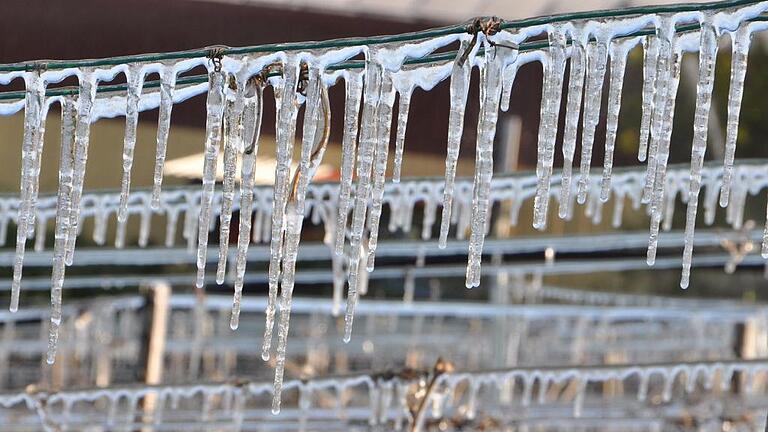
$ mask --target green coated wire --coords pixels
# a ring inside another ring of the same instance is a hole
[[[720,9],[758,2],[753,0],[734,0],[724,2],[661,6],[657,7],[640,7],[591,12],[587,12],[532,18],[523,20],[502,22],[501,28],[509,29],[577,19],[584,19],[633,15],[644,13],[660,13]],[[142,57],[144,61],[154,61],[143,57],[150,56],[170,56],[162,59],[179,59],[203,56],[210,53],[210,49],[157,54],[151,54],[129,57],[115,57],[98,60],[84,60],[80,62],[92,62],[79,67],[98,66],[94,62],[108,62],[120,60],[116,63],[101,63],[98,65],[119,64],[126,62],[136,61],[136,57]],[[400,40],[415,40],[414,35],[422,35],[418,38],[442,36],[448,30],[458,26],[454,26],[420,32],[408,33],[392,36],[380,36],[372,38],[357,38],[339,39],[316,43],[339,44],[334,46],[339,47],[350,46],[340,43],[346,41],[354,41],[361,44],[363,40],[375,40],[379,43],[390,42],[392,38],[405,38]],[[433,63],[453,60],[457,54],[455,50],[404,61],[406,65]],[[228,48],[218,50],[227,54],[239,54],[251,50],[268,49],[272,47],[281,47],[273,51],[287,50],[289,45],[295,49],[296,43],[235,48]],[[46,90],[46,97],[77,95],[80,90],[76,87],[63,87]],[[176,84],[181,86],[201,84],[207,81],[207,75],[202,74],[178,78]],[[350,61],[328,66],[327,70],[361,69],[365,67],[364,61]],[[548,48],[548,41],[523,42],[519,47],[520,52],[532,51]],[[104,85],[97,88],[97,93],[125,92],[128,88],[124,83],[115,85]],[[15,91],[11,92],[0,92],[0,101],[19,100],[25,97],[25,91]],[[654,34],[654,29],[644,29],[619,37],[632,37],[645,36]],[[676,33],[692,32],[700,27],[695,23],[677,27]],[[68,68],[77,66],[60,62],[52,62],[45,65],[47,69],[56,69],[59,65]],[[143,88],[158,88],[161,84],[159,80],[145,82]],[[768,16],[758,16],[750,21],[768,21]],[[39,63],[27,62],[19,65],[24,65],[28,68]],[[0,66],[0,72],[11,65]],[[280,75],[273,71],[269,76]],[[191,53],[198,53],[193,56],[185,56]],[[466,32],[466,24],[461,28]]]
[[[38,68],[42,65],[47,69],[60,69],[119,65],[123,64],[197,58],[209,56],[214,48],[221,55],[232,55],[252,53],[267,53],[285,51],[310,50],[413,41],[467,32],[468,27],[468,23],[394,35],[335,39],[322,41],[269,44],[235,48],[226,47],[204,48],[184,51],[111,57],[101,59],[32,61],[0,65],[0,72],[26,71]],[[585,12],[569,13],[502,22],[501,29],[518,28],[574,20],[594,19],[634,15],[726,9],[746,5],[760,3],[760,0],[727,0],[718,2],[695,3],[655,6],[645,6]]]

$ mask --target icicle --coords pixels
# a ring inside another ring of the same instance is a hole
[[[589,176],[595,131],[599,118],[602,96],[602,92],[608,54],[608,46],[610,42],[610,36],[603,31],[595,35],[597,42],[587,44],[587,71],[582,138],[582,151],[578,187],[577,202],[582,205],[586,200],[589,184]]]
[[[160,96],[159,115],[156,142],[156,155],[153,179],[152,200],[151,199],[152,207],[156,209],[159,208],[161,187],[163,178],[163,172],[166,155],[167,145],[171,116],[173,105],[173,94],[176,84],[177,77],[174,65],[163,65],[160,71]]]
[[[473,186],[472,214],[471,221],[472,228],[469,245],[468,262],[465,285],[469,288],[479,286],[480,280],[480,267],[486,226],[489,222],[490,189],[493,172],[493,144],[496,131],[496,124],[498,117],[501,87],[501,74],[504,66],[511,60],[515,59],[518,51],[507,47],[491,46],[486,44],[485,66],[481,71],[480,83],[481,95],[480,113],[478,118],[476,151],[475,178]]]
[[[595,198],[590,198],[590,202],[591,202],[594,208],[592,214],[592,221],[593,225],[597,225],[602,222],[603,201],[597,196],[593,197]]]
[[[105,208],[106,200],[106,196],[100,196],[95,204],[97,206],[95,215],[94,216],[93,241],[98,245],[103,245],[106,240],[106,232],[108,220],[107,219],[107,213]]]
[[[35,137],[36,147],[36,157],[31,179],[31,196],[29,200],[29,214],[28,231],[30,236],[35,234],[34,233],[37,205],[39,190],[39,180],[41,170],[45,131],[47,115],[50,107],[50,103],[44,101],[41,108],[40,117],[40,124]]]
[[[748,55],[752,34],[748,24],[742,24],[736,32],[731,33],[732,51],[730,87],[728,101],[728,112],[724,164],[720,198],[719,204],[722,208],[728,206],[729,196],[738,133],[739,120],[743,91],[748,59]]]
[[[714,222],[716,214],[716,208],[718,204],[718,193],[719,191],[711,180],[707,185],[706,190],[704,201],[704,205],[705,213],[704,221],[706,225],[711,226]]]
[[[450,227],[453,201],[456,170],[463,131],[464,118],[471,73],[471,62],[463,54],[469,49],[475,50],[478,48],[470,46],[470,41],[462,41],[458,54],[452,69],[450,81],[450,96],[451,106],[449,116],[449,123],[447,143],[447,150],[444,193],[439,241],[439,248],[445,248]]]
[[[51,317],[49,329],[49,342],[47,360],[49,364],[54,362],[58,338],[58,331],[61,321],[61,294],[65,273],[65,263],[66,243],[68,238],[71,206],[71,196],[73,177],[73,166],[74,162],[73,145],[75,130],[76,115],[74,103],[71,98],[64,98],[62,104],[61,151],[58,180],[58,191],[56,209],[55,236],[51,288]]]
[[[650,35],[645,38],[643,42],[644,55],[643,64],[643,74],[644,78],[642,94],[642,113],[640,127],[640,132],[638,154],[638,160],[642,162],[646,160],[648,143],[650,135],[651,120],[654,110],[654,92],[656,91],[657,65],[659,57],[659,41],[657,35]]]
[[[333,282],[333,291],[331,315],[335,317],[339,316],[341,308],[341,304],[343,295],[343,289],[345,280],[345,276],[343,264],[343,256],[339,256],[334,253],[331,258],[332,262]]]
[[[729,213],[732,213],[729,222],[732,226],[734,230],[741,230],[744,220],[744,208],[748,192],[746,184],[747,180],[743,177],[739,178],[737,176],[736,180],[739,184],[733,188],[732,195],[732,205],[729,205]]]
[[[377,112],[378,125],[372,176],[372,184],[370,210],[368,223],[369,235],[367,263],[367,272],[373,271],[378,238],[379,225],[382,209],[384,188],[392,119],[392,107],[394,103],[395,93],[391,77],[388,73],[382,74],[380,97]]]
[[[252,242],[256,243],[260,243],[262,238],[262,231],[267,231],[267,229],[262,225],[264,225],[263,221],[265,217],[264,212],[259,209],[256,209],[253,223],[252,232]]]
[[[424,205],[421,238],[424,240],[429,240],[432,235],[432,229],[436,218],[436,214],[437,204],[435,200],[430,197],[425,201]]]
[[[364,296],[368,293],[369,279],[369,272],[365,271],[360,273],[358,278],[357,285],[357,291],[360,295]],[[365,239],[363,239],[360,255],[358,262],[358,268],[365,266],[366,262],[366,258],[368,254]]]
[[[28,72],[24,77],[26,89],[25,106],[24,135],[22,145],[22,161],[20,188],[20,199],[18,209],[16,244],[16,249],[14,261],[10,308],[14,313],[18,308],[21,279],[26,243],[32,221],[32,215],[34,211],[32,191],[38,178],[35,174],[35,167],[41,146],[38,140],[42,140],[42,136],[38,132],[41,126],[43,106],[45,102],[45,82],[41,77],[39,72]]]
[[[564,134],[562,151],[564,160],[560,194],[559,217],[564,220],[571,212],[570,207],[573,201],[571,198],[572,188],[571,184],[572,180],[573,161],[576,144],[578,125],[582,102],[585,77],[585,44],[584,37],[580,29],[574,28],[571,33],[572,43],[569,78],[569,86],[566,109]]]
[[[244,91],[244,83],[233,75],[230,78],[228,97],[235,99],[226,101],[224,119],[225,143],[224,147],[223,168],[224,174],[223,179],[220,223],[219,252],[216,281],[219,285],[223,284],[225,279],[227,258],[229,247],[230,227],[232,215],[232,206],[234,199],[236,168],[238,155],[243,149],[243,111],[245,106]]]
[[[251,228],[251,221],[253,210],[254,167],[256,162],[262,117],[263,103],[263,84],[259,82],[253,86],[254,95],[248,99],[244,114],[244,123],[247,129],[244,134],[244,140],[246,147],[241,160],[240,203],[240,214],[234,290],[234,294],[230,325],[233,330],[237,329],[239,325],[240,305],[247,261],[247,254],[250,242]]]
[[[611,179],[613,164],[613,159],[621,102],[623,83],[626,64],[626,57],[629,49],[634,43],[631,41],[622,43],[613,42],[610,47],[611,72],[610,73],[608,101],[604,164],[603,176],[602,177],[600,199],[604,202],[608,200],[610,193]]]
[[[642,197],[642,203],[650,203],[652,195],[655,178],[657,152],[662,133],[668,88],[671,78],[671,64],[673,60],[673,38],[675,34],[675,26],[670,17],[662,17],[657,28],[659,51],[656,67],[655,92],[653,102],[653,110],[651,114],[650,135],[650,143],[647,150],[647,166]]]
[[[402,229],[404,233],[410,233],[412,228],[413,220],[413,215],[414,209],[416,202],[410,199],[406,204],[403,209],[402,218]]]
[[[656,256],[659,228],[662,218],[666,180],[666,170],[669,153],[676,97],[680,76],[682,53],[676,45],[676,39],[674,33],[670,41],[672,48],[672,60],[665,62],[669,69],[659,72],[659,79],[663,79],[664,85],[660,92],[665,92],[656,98],[655,111],[660,113],[661,119],[660,127],[652,129],[652,141],[653,153],[652,157],[654,165],[653,172],[653,178],[646,177],[643,198],[647,196],[645,189],[650,185],[652,189],[650,199],[650,208],[651,224],[647,257],[647,265],[654,265]],[[649,155],[649,168],[651,161],[651,155]]]
[[[131,64],[127,69],[125,73],[127,82],[126,101],[126,119],[122,163],[123,172],[121,182],[121,188],[119,208],[117,214],[118,230],[126,229],[124,226],[127,221],[128,213],[128,199],[130,190],[131,174],[138,122],[139,111],[138,106],[142,90],[144,79],[144,74],[141,64]]]
[[[224,90],[226,74],[217,67],[209,72],[209,84],[207,100],[206,140],[204,146],[204,163],[202,185],[203,183],[198,224],[197,269],[196,288],[203,288],[205,281],[205,270],[208,240],[212,209],[212,203],[216,179],[217,161],[222,133],[222,121],[224,105]]]
[[[290,171],[299,105],[296,94],[299,76],[299,67],[298,58],[290,55],[284,65],[283,87],[279,92],[279,105],[277,119],[277,146],[275,180],[273,192],[273,203],[270,248],[270,261],[268,274],[269,294],[266,315],[265,331],[262,349],[262,357],[265,361],[269,359],[278,289],[283,251],[284,218],[290,183]]]
[[[294,177],[291,195],[286,206],[286,215],[283,266],[281,290],[280,322],[278,328],[278,338],[272,406],[272,412],[276,414],[280,411],[281,393],[286,357],[287,341],[289,328],[292,297],[295,281],[295,271],[297,256],[305,210],[305,200],[308,186],[323,158],[330,129],[330,109],[327,97],[327,92],[322,82],[322,69],[311,65],[308,69],[307,99],[302,138],[302,151],[298,174]],[[321,130],[320,125],[324,126]]]
[[[670,231],[672,226],[672,222],[674,214],[676,194],[672,187],[669,187],[667,191],[665,192],[666,200],[664,204],[664,214],[662,228],[665,231]]]
[[[367,55],[365,76],[364,97],[359,145],[357,156],[357,186],[355,195],[350,236],[350,252],[348,272],[348,289],[345,316],[345,329],[343,339],[345,343],[350,341],[355,308],[357,303],[358,291],[358,275],[361,258],[362,240],[371,186],[371,172],[374,156],[375,145],[377,140],[377,129],[379,125],[377,117],[382,81],[382,66],[371,60],[375,52],[369,51]]]
[[[399,95],[399,99],[397,123],[396,140],[395,153],[393,165],[393,183],[399,183],[401,178],[402,164],[405,137],[410,106],[410,102],[413,88],[409,87],[398,91]]]
[[[92,69],[81,71],[77,111],[77,120],[75,128],[74,149],[73,180],[72,195],[69,228],[65,258],[66,265],[72,265],[77,235],[80,221],[80,204],[83,188],[89,143],[91,115],[92,108],[95,100],[97,85],[97,79]]]
[[[514,83],[518,70],[519,66],[516,62],[507,66],[504,70],[502,77],[502,88],[501,111],[507,112],[509,108],[511,100],[511,94]]]
[[[531,401],[533,389],[536,377],[533,373],[527,373],[523,378],[523,391],[521,399],[521,404],[525,407],[529,406]]]
[[[185,199],[188,204],[185,213],[183,229],[183,236],[187,241],[187,248],[190,253],[194,253],[195,249],[195,244],[197,224],[197,218],[195,217],[197,212],[196,208],[197,202],[197,197],[190,192],[186,192],[185,195]]]
[[[711,105],[715,66],[718,44],[717,36],[709,16],[705,16],[704,20],[701,24],[701,36],[699,60],[699,80],[697,86],[697,93],[694,123],[694,134],[692,148],[690,182],[690,190],[687,208],[683,258],[683,270],[680,284],[681,288],[687,288],[689,284],[690,271],[693,248],[693,241],[699,193],[701,185],[701,171],[706,149],[709,113]]]
[[[302,134],[302,153],[299,168],[299,172],[293,193],[296,199],[297,207],[297,212],[303,219],[305,211],[304,206],[306,191],[319,164],[325,149],[323,143],[326,132],[323,128],[328,127],[325,116],[331,115],[324,100],[325,89],[321,78],[323,71],[316,67],[310,67],[308,74],[309,78],[306,90],[306,104],[305,119]]]
[[[619,228],[621,225],[623,213],[625,197],[623,193],[624,192],[618,193],[618,191],[614,198],[614,210],[612,220],[612,228]]]
[[[344,121],[344,133],[342,143],[342,159],[338,200],[338,212],[337,216],[335,254],[340,256],[343,251],[347,221],[350,205],[350,195],[352,187],[353,173],[358,131],[359,114],[362,91],[363,77],[362,73],[348,72],[345,76],[345,89],[346,95]]]
[[[761,255],[764,259],[768,259],[768,204],[766,207],[766,224],[764,230],[762,241]]]
[[[177,209],[168,209],[166,212],[166,235],[164,243],[165,247],[169,248],[173,246],[176,236],[176,232],[178,220],[179,213]]]
[[[127,231],[127,227],[126,224],[120,224],[119,221],[116,228],[115,243],[115,248],[120,249],[124,248],[125,243],[125,239]]]
[[[554,152],[559,120],[560,105],[565,67],[565,55],[566,35],[561,27],[554,27],[548,31],[549,51],[543,66],[544,80],[543,78],[541,109],[538,136],[538,149],[536,173],[538,179],[534,204],[533,227],[542,231],[546,226],[552,170],[554,158]]]
[[[41,216],[37,218],[37,226],[35,238],[34,248],[35,252],[40,252],[44,250],[46,238],[46,231],[47,219]]]
[[[148,241],[150,232],[151,225],[152,211],[151,206],[148,202],[142,210],[140,220],[139,232],[138,245],[143,248],[147,246]]]

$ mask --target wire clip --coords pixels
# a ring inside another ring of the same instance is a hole
[[[221,62],[224,55],[229,49],[229,47],[224,45],[215,45],[207,48],[207,56],[212,62],[214,67],[214,71],[220,72],[222,68],[222,64]]]

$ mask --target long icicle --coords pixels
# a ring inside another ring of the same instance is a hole
[[[613,42],[610,46],[610,62],[609,94],[608,98],[604,163],[604,168],[601,183],[600,199],[605,202],[609,199],[611,188],[611,178],[613,166],[613,158],[621,105],[622,91],[628,51],[634,44],[633,40],[621,42]]]
[[[586,53],[584,34],[580,28],[574,28],[571,32],[572,47],[571,54],[568,92],[562,150],[564,160],[563,165],[558,215],[563,220],[572,212],[569,208],[573,201],[571,197],[572,189],[572,178],[573,162],[576,144],[579,120],[582,102],[585,77]]]
[[[646,172],[644,186],[641,201],[645,203],[650,203],[654,187],[657,153],[659,142],[661,138],[666,94],[671,77],[671,69],[670,65],[674,56],[672,44],[672,39],[675,33],[675,25],[670,17],[662,17],[656,31],[658,36],[659,52],[656,64],[655,92],[653,102],[654,109],[651,115],[650,134],[650,139],[646,157]]]
[[[587,73],[582,138],[582,152],[580,166],[580,175],[578,183],[577,202],[582,205],[586,200],[588,191],[591,161],[596,127],[600,117],[600,110],[602,99],[602,92],[607,61],[610,36],[604,31],[595,35],[597,42],[588,44],[587,51]]]
[[[224,95],[225,73],[215,66],[209,73],[209,85],[206,103],[207,107],[206,136],[204,147],[204,162],[200,208],[198,224],[197,268],[196,287],[199,289],[203,288],[205,281],[205,268],[207,260],[207,249],[213,198],[216,179],[217,162],[222,134],[222,121],[225,99]]]
[[[664,211],[666,187],[666,171],[670,148],[677,91],[680,78],[682,52],[676,44],[676,39],[672,39],[672,44],[674,57],[670,65],[669,80],[665,88],[666,94],[663,100],[664,104],[653,108],[662,110],[663,118],[656,156],[655,178],[653,182],[654,190],[652,194],[650,211],[651,223],[649,242],[646,261],[648,265],[654,265],[656,256],[659,230]],[[671,207],[665,210],[671,214],[674,206],[674,201],[667,201],[667,205]],[[674,194],[670,194],[669,198],[674,198]]]
[[[230,228],[235,188],[235,176],[238,156],[232,133],[238,129],[238,123],[242,120],[234,114],[234,101],[226,100],[224,109],[222,130],[223,150],[223,175],[221,204],[219,218],[219,250],[216,271],[216,285],[222,285],[226,277],[226,266],[229,247]]]
[[[234,330],[238,328],[239,324],[240,306],[244,282],[244,278],[247,261],[247,254],[250,243],[251,231],[251,221],[253,216],[254,178],[254,169],[258,152],[263,106],[263,89],[264,85],[262,80],[257,79],[246,88],[247,100],[243,116],[243,122],[245,126],[244,137],[245,147],[241,161],[240,200],[240,213],[238,239],[238,245],[236,257],[233,305],[230,323],[230,327]]]
[[[289,329],[292,297],[294,287],[297,256],[305,210],[305,200],[308,186],[323,158],[330,131],[330,109],[326,89],[322,82],[322,69],[310,65],[302,145],[302,155],[298,173],[293,182],[293,187],[286,211],[285,250],[281,288],[280,322],[278,328],[278,341],[272,407],[272,412],[276,414],[280,409],[282,385],[286,359],[287,341]]]
[[[268,273],[269,294],[266,312],[265,332],[262,347],[262,360],[269,360],[278,292],[278,285],[280,277],[283,251],[284,218],[290,183],[290,171],[299,105],[296,94],[299,76],[299,59],[295,56],[289,56],[284,64],[283,81],[283,88],[278,90],[280,103],[277,113],[277,146],[275,178],[273,194],[273,203],[270,248],[270,261]]]
[[[481,71],[480,86],[481,100],[477,131],[476,157],[471,222],[471,231],[469,245],[468,262],[465,285],[470,288],[479,286],[481,273],[480,268],[486,227],[489,222],[490,188],[493,175],[493,148],[500,103],[503,67],[515,59],[518,51],[509,47],[490,46],[487,39],[483,38],[486,55],[484,67]]]
[[[566,35],[561,26],[556,26],[548,31],[549,51],[543,66],[544,80],[543,78],[541,109],[538,138],[537,167],[536,165],[537,186],[534,204],[533,227],[542,231],[546,226],[555,148],[559,119],[560,106],[565,68],[565,55]]]
[[[463,40],[453,66],[450,79],[450,98],[451,102],[447,143],[447,150],[444,191],[439,240],[439,245],[441,249],[446,247],[448,234],[450,229],[455,183],[456,170],[463,131],[464,118],[471,73],[471,56],[462,55],[470,49],[476,51],[478,47],[470,45],[471,41]]]
[[[393,164],[393,175],[392,179],[393,183],[399,183],[401,178],[405,136],[407,128],[407,124],[409,115],[411,97],[413,89],[411,86],[398,92],[399,95],[397,125],[395,147],[395,154]]]
[[[714,82],[715,66],[718,44],[718,39],[710,16],[706,15],[701,25],[701,36],[699,60],[699,79],[697,85],[697,92],[695,114],[693,127],[694,131],[691,159],[690,187],[686,217],[683,258],[683,265],[680,286],[684,289],[688,287],[689,283],[693,246],[693,240],[701,181],[701,172],[705,155],[708,129],[709,114],[712,100],[712,91]]]
[[[29,210],[28,235],[33,235],[42,231],[42,240],[36,237],[35,242],[35,250],[38,251],[44,246],[45,227],[44,220],[40,223],[36,224],[37,205],[39,193],[41,167],[47,116],[51,105],[51,101],[44,101],[40,114],[40,124],[35,137],[36,149],[36,157],[31,179],[31,196],[29,200]],[[41,228],[36,231],[36,227]]]
[[[350,252],[347,283],[348,287],[345,316],[344,342],[350,342],[354,313],[358,298],[358,275],[360,263],[364,227],[371,186],[371,172],[377,135],[378,122],[377,117],[381,89],[382,75],[382,66],[371,59],[374,54],[368,51],[366,61],[364,96],[364,102],[361,120],[361,127],[356,166],[357,181],[350,234]]]
[[[74,161],[73,146],[76,118],[75,102],[69,97],[62,99],[61,155],[59,167],[57,204],[56,209],[56,223],[51,288],[51,318],[49,328],[49,341],[46,359],[49,365],[54,362],[58,338],[58,331],[61,321],[61,304],[62,290],[65,273],[65,260],[66,246],[69,230],[71,203],[71,195],[73,176],[73,165]]]
[[[15,312],[18,308],[21,280],[26,244],[32,219],[33,205],[32,188],[37,179],[34,174],[36,163],[38,159],[38,152],[41,146],[37,141],[43,139],[38,132],[41,126],[43,107],[45,103],[45,82],[38,71],[25,73],[24,78],[26,88],[25,99],[25,109],[24,132],[22,147],[22,162],[20,186],[20,197],[17,222],[16,249],[14,260],[10,307],[10,311]]]
[[[752,36],[752,32],[748,23],[743,23],[736,32],[731,33],[732,52],[730,86],[728,100],[728,111],[723,174],[719,204],[722,208],[728,206],[733,168],[738,134],[740,112],[749,51]]]
[[[72,265],[80,220],[80,211],[90,136],[90,125],[92,118],[92,110],[96,95],[97,79],[92,69],[85,69],[79,79],[80,83],[78,95],[77,118],[75,130],[73,174],[72,205],[70,213],[69,232],[67,238],[67,245],[65,259],[66,265]]]
[[[346,72],[345,77],[345,95],[344,132],[342,142],[342,160],[339,185],[338,206],[336,228],[335,255],[342,255],[344,247],[346,228],[350,205],[350,196],[351,192],[359,122],[359,116],[363,85],[363,74],[359,72]]]
[[[638,160],[642,162],[646,160],[647,154],[647,148],[650,135],[651,120],[654,110],[654,94],[656,90],[657,66],[659,55],[659,41],[657,35],[648,35],[643,42],[644,55],[643,62],[643,73],[644,79],[642,93],[642,108],[638,154]]]
[[[380,97],[377,116],[378,125],[372,179],[371,199],[368,220],[369,238],[368,243],[367,272],[373,271],[378,240],[379,226],[383,204],[383,197],[390,139],[392,119],[392,109],[395,97],[395,93],[391,76],[385,72],[382,76]]]
[[[173,93],[176,85],[177,75],[174,65],[164,65],[160,71],[160,99],[158,125],[156,139],[156,156],[153,177],[153,183],[151,204],[154,209],[160,208],[160,196],[167,146],[173,103]]]
[[[121,188],[119,208],[117,215],[118,231],[125,230],[124,226],[127,221],[128,215],[128,201],[130,190],[131,176],[138,123],[139,109],[138,105],[140,100],[144,79],[144,74],[141,64],[131,64],[125,72],[128,85],[126,95],[126,119],[122,163],[123,172],[121,182]]]
[[[226,272],[226,267],[229,248],[230,226],[231,222],[235,188],[235,180],[238,155],[243,152],[243,132],[244,128],[242,115],[245,107],[244,90],[245,83],[235,75],[231,75],[224,117],[225,133],[224,137],[225,141],[223,163],[223,174],[222,197],[220,219],[219,252],[216,279],[216,283],[220,285],[224,283]]]

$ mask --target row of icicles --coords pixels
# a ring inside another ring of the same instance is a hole
[[[455,372],[441,363],[429,374],[411,371],[385,376],[355,375],[313,380],[293,380],[286,383],[286,389],[296,394],[295,404],[299,423],[315,418],[312,412],[327,410],[343,417],[345,411],[367,414],[369,426],[384,426],[397,430],[423,430],[425,422],[434,419],[474,420],[490,413],[508,413],[517,418],[517,410],[542,405],[571,406],[572,418],[579,418],[596,404],[606,405],[605,399],[589,397],[606,382],[618,382],[627,388],[623,401],[655,402],[627,409],[651,409],[658,415],[659,402],[669,403],[687,395],[716,394],[718,398],[748,398],[759,389],[768,370],[768,366],[763,362],[724,361],[660,364],[645,366],[568,367],[548,369],[522,368],[490,372],[468,373]],[[99,420],[109,427],[135,423],[137,414],[141,414],[141,402],[149,398],[157,401],[149,409],[145,408],[143,421],[160,424],[166,414],[202,406],[199,411],[192,413],[194,421],[207,422],[214,418],[219,422],[228,420],[240,426],[257,401],[271,392],[269,386],[260,383],[236,382],[237,383],[104,388],[90,390],[10,394],[0,396],[0,406],[8,408],[24,404],[29,409],[37,407],[60,426],[76,427],[89,419],[89,408],[94,407]],[[741,379],[747,395],[727,395]],[[182,420],[179,416],[168,415],[169,423]],[[574,391],[553,391],[567,387]],[[699,410],[684,414],[695,416]],[[423,391],[429,385],[433,391]],[[428,409],[416,409],[421,405]]]
[[[171,248],[177,245],[178,225],[182,226],[181,233],[191,256],[197,247],[197,219],[201,192],[197,186],[167,189],[161,192],[159,209],[151,208],[152,191],[146,189],[131,191],[127,208],[128,216],[140,219],[136,245],[146,249],[157,215],[165,218],[164,247]],[[390,213],[388,231],[410,233],[416,228],[424,241],[432,239],[438,210],[443,200],[443,180],[416,178],[385,184],[384,203]],[[731,196],[724,220],[736,231],[744,227],[747,197],[759,195],[768,185],[768,164],[743,160],[733,166]],[[507,209],[507,219],[512,226],[517,226],[525,202],[534,197],[537,187],[535,173],[521,175],[493,177],[491,188],[491,207],[498,205]],[[91,237],[96,246],[106,246],[109,221],[120,211],[120,192],[86,192],[81,196],[80,227],[88,220],[92,220]],[[641,209],[645,168],[619,171],[612,175],[610,192],[614,207],[606,213],[615,229],[621,227],[625,216],[624,208],[627,203],[634,210]],[[306,217],[313,225],[322,226],[326,234],[326,243],[332,242],[338,213],[338,184],[314,183],[309,186],[305,203]],[[664,231],[671,231],[677,199],[687,203],[690,182],[687,166],[668,166],[662,224]],[[257,244],[267,241],[271,232],[272,186],[256,185],[253,190],[251,242]],[[472,203],[472,178],[458,178],[454,184],[453,207],[451,224],[455,226],[455,239],[463,241],[468,230]],[[702,171],[702,203],[705,225],[714,225],[722,182],[722,165],[706,164]],[[34,238],[34,250],[39,253],[46,249],[48,221],[55,217],[57,196],[47,195],[39,198],[36,207]],[[602,224],[606,203],[600,200],[601,178],[591,178],[587,202],[582,208],[584,215],[595,225]],[[0,197],[0,247],[5,245],[4,238],[10,224],[15,223],[19,204],[17,196]],[[219,188],[212,199],[213,219],[219,219],[223,196]],[[555,173],[550,195],[556,202],[560,196],[560,176]],[[126,244],[123,231],[114,240],[115,249],[124,249]],[[236,194],[232,210],[239,210],[240,196]],[[234,267],[230,266],[230,279],[234,280]],[[87,261],[78,260],[74,264],[89,265]],[[568,214],[565,219],[570,221],[575,214]],[[152,252],[163,254],[163,248]],[[647,204],[643,211],[650,212]],[[342,283],[346,284],[345,274]]]
[[[251,222],[254,166],[258,150],[264,87],[271,84],[275,93],[277,143],[270,244],[269,293],[262,357],[269,359],[279,297],[280,306],[273,412],[279,411],[295,269],[309,183],[323,156],[330,131],[327,88],[343,76],[346,92],[338,213],[334,250],[348,255],[345,342],[350,337],[362,268],[373,271],[382,207],[394,103],[399,94],[393,182],[399,182],[411,92],[417,87],[427,90],[450,78],[450,110],[440,244],[444,248],[451,223],[456,170],[472,67],[480,69],[480,94],[466,287],[479,286],[484,238],[489,226],[494,141],[499,109],[507,110],[516,71],[524,63],[540,60],[544,71],[536,173],[538,178],[533,224],[538,230],[546,227],[557,127],[567,57],[571,64],[566,105],[563,152],[564,160],[559,215],[564,218],[575,201],[583,204],[587,198],[592,152],[607,66],[610,62],[607,129],[600,201],[609,199],[612,165],[627,52],[642,42],[645,54],[639,160],[648,162],[642,201],[650,204],[651,226],[647,263],[653,265],[665,191],[665,178],[682,52],[699,51],[699,66],[681,287],[688,287],[694,232],[719,36],[728,32],[733,50],[721,206],[728,204],[740,106],[751,34],[765,28],[766,22],[748,22],[768,9],[765,2],[715,13],[687,12],[671,15],[649,15],[599,21],[547,24],[507,31],[498,20],[478,21],[470,34],[453,34],[425,40],[319,50],[191,59],[172,64],[127,64],[107,69],[86,68],[74,70],[21,72],[26,88],[20,203],[10,310],[18,309],[25,243],[34,228],[45,120],[49,105],[55,100],[62,104],[62,138],[51,294],[52,309],[47,362],[54,362],[61,315],[61,299],[65,268],[73,262],[89,142],[90,123],[119,103],[126,118],[120,210],[118,214],[118,236],[124,235],[138,112],[148,107],[141,98],[145,75],[160,72],[159,115],[152,207],[160,207],[160,191],[177,74],[201,64],[208,65],[207,107],[202,188],[197,227],[197,287],[203,286],[218,154],[223,144],[224,174],[219,257],[217,281],[223,284],[236,183],[236,165],[240,160],[240,224],[231,328],[237,328]],[[120,72],[127,77],[126,95],[104,106],[96,96],[99,83],[113,79]],[[59,81],[68,75],[77,75],[80,84],[77,97],[46,98],[46,83]],[[420,58],[458,41],[460,46],[455,60],[405,66],[407,58]],[[298,169],[290,173],[299,106],[306,105]],[[583,115],[581,162],[573,196],[573,164],[579,115]],[[550,49],[538,51],[517,51],[521,43],[546,31]],[[330,72],[327,66],[345,61],[364,53],[365,69]],[[678,34],[676,24],[700,22],[699,30]],[[640,31],[652,25],[656,33],[645,37],[619,37]],[[763,254],[768,257],[768,240],[763,243]]]

